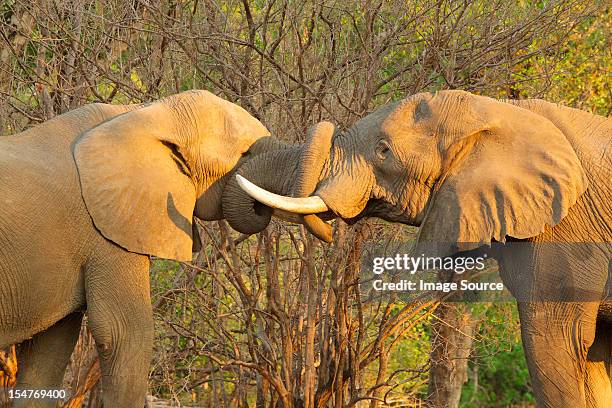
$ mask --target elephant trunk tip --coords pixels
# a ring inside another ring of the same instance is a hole
[[[303,215],[303,223],[307,230],[319,239],[327,243],[333,242],[333,233],[331,225],[330,225],[325,222],[318,216],[314,214],[309,215]]]

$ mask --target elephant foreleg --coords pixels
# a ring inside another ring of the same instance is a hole
[[[102,387],[103,403],[105,407],[142,408],[145,402],[148,372],[152,352],[153,324],[149,284],[149,262],[148,257],[131,253],[115,248],[115,257],[115,261],[106,259],[102,265],[86,272],[86,288],[89,325],[99,354],[102,377]]]
[[[587,353],[595,338],[595,328],[598,304],[594,302],[587,303],[551,302],[518,302],[522,338],[535,396],[539,407],[555,408],[559,407],[586,408],[585,385],[585,378],[587,363]]]
[[[83,313],[72,313],[54,325],[21,344],[18,359],[17,389],[59,389],[62,384],[65,370],[79,335]],[[55,407],[56,400],[15,399],[13,407]]]
[[[612,401],[612,323],[608,322],[600,321],[597,324],[595,340],[589,350],[587,357],[585,387],[587,406],[599,408],[609,407]]]

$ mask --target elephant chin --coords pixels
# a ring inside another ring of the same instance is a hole
[[[222,197],[222,205],[223,215],[232,228],[242,233],[253,234],[260,232],[266,228],[271,220],[272,215],[291,222],[299,222],[299,218],[290,211],[285,211],[273,209],[250,196],[239,184],[239,179],[233,175],[225,186]],[[291,147],[280,150],[271,151],[260,154],[248,161],[237,170],[236,174],[245,178],[269,192],[286,196],[291,194],[293,187],[290,181],[295,180],[295,175],[300,157],[300,147]]]

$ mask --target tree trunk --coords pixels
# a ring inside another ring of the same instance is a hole
[[[432,325],[431,351],[430,362],[428,396],[427,400],[428,406],[435,408],[453,408],[458,407],[461,394],[462,386],[467,380],[467,364],[473,342],[473,336],[477,323],[471,313],[467,304],[459,302],[455,303],[442,303],[434,313],[435,320]]]

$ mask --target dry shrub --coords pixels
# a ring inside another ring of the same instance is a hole
[[[344,128],[382,104],[417,92],[459,88],[498,97],[545,97],[555,77],[558,62],[564,60],[568,36],[578,36],[576,28],[606,8],[600,2],[564,0],[554,2],[460,1],[315,1],[279,0],[267,2],[194,0],[129,1],[65,0],[47,1],[9,0],[0,3],[0,134],[12,134],[88,102],[125,103],[148,101],[187,89],[205,88],[244,107],[280,138],[299,143],[310,125],[325,118]],[[319,245],[299,227],[274,222],[264,233],[246,238],[230,231],[224,222],[201,225],[204,247],[192,265],[155,260],[151,273],[156,322],[155,355],[150,374],[150,392],[172,400],[214,407],[259,406],[375,406],[385,405],[420,406],[429,368],[428,322],[436,305],[364,297],[360,263],[364,245],[372,242],[392,245],[413,239],[413,230],[367,220],[350,228],[337,221],[333,245]],[[95,381],[94,349],[90,335],[83,331],[64,384],[78,399]],[[94,385],[89,407],[97,406],[99,387]]]

